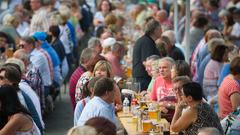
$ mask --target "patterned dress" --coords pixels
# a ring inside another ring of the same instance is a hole
[[[198,130],[204,127],[214,127],[218,129],[222,134],[223,132],[223,130],[221,126],[220,121],[217,115],[207,103],[201,102],[196,106],[197,112],[197,118],[196,122],[193,123],[186,129],[184,134],[187,135],[196,135],[198,134]]]

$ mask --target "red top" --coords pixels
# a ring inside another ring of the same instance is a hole
[[[80,65],[73,73],[70,78],[69,86],[70,92],[71,100],[73,107],[74,110],[76,104],[75,97],[75,92],[77,83],[79,79],[84,72],[86,72],[86,69],[82,66]]]
[[[225,117],[230,113],[234,111],[232,108],[232,105],[230,100],[230,96],[235,93],[240,93],[240,86],[238,82],[230,77],[230,75],[226,76],[228,77],[225,77],[219,88],[218,94],[219,110],[219,114],[221,118],[224,118]]]

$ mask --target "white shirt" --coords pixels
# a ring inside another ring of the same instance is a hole
[[[72,52],[73,44],[72,40],[71,39],[71,35],[70,30],[67,25],[61,26],[63,25],[59,25],[60,30],[60,34],[59,37],[60,35],[60,40],[62,41],[65,51],[66,54],[70,54]]]
[[[21,80],[21,82],[19,84],[19,88],[29,96],[33,103],[36,109],[40,119],[42,125],[44,128],[44,123],[42,119],[41,109],[40,100],[38,96],[35,92],[29,85],[28,83],[23,80]]]
[[[233,26],[233,28],[231,32],[231,35],[234,36],[239,37],[240,35],[240,24],[236,22]],[[234,42],[239,48],[240,44],[240,40],[235,40]]]
[[[48,62],[45,56],[39,51],[35,48],[30,54],[30,62],[38,69],[39,69],[41,77],[43,81],[44,86],[49,86],[53,83],[52,82],[51,78],[50,73],[51,75],[50,70],[48,64]]]

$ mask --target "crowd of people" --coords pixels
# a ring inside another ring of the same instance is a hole
[[[0,116],[0,135],[23,135],[27,134],[36,135],[44,134],[45,126],[44,119],[49,113],[53,113],[55,100],[60,94],[62,85],[68,86],[71,103],[74,113],[73,127],[69,130],[68,135],[93,135],[100,134],[107,135],[124,134],[124,130],[115,113],[122,111],[122,102],[123,96],[121,91],[126,81],[131,79],[140,83],[141,95],[145,95],[153,102],[157,102],[161,107],[162,116],[171,124],[170,129],[180,134],[193,135],[220,135],[224,134],[231,135],[240,134],[240,106],[240,57],[239,53],[240,41],[240,0],[191,0],[190,33],[190,37],[186,38],[185,34],[186,14],[186,0],[177,0],[178,31],[174,31],[174,0],[9,0],[0,2]],[[190,39],[189,46],[186,40]]]

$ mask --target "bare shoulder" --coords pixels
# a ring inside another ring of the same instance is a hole
[[[10,119],[11,120],[17,121],[20,122],[26,122],[30,120],[30,118],[25,114],[21,113],[17,113],[13,115],[12,115]]]
[[[197,120],[197,112],[196,108],[192,108],[191,107],[187,108],[183,113],[183,116],[186,116],[186,118],[191,119],[193,123],[194,122]]]

